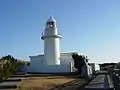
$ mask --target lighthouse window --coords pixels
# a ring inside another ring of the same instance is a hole
[[[47,24],[51,26],[54,25],[54,22],[48,22]]]
[[[54,22],[50,22],[52,26],[53,24],[54,26]]]

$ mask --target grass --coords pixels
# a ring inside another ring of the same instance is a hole
[[[42,76],[40,77],[29,77],[23,80],[20,84],[17,90],[48,90],[57,86],[62,85],[64,84],[72,81],[76,79],[72,77],[67,76],[69,77],[61,76]]]

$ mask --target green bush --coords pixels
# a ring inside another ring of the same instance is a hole
[[[13,74],[15,74],[20,65],[25,65],[25,63],[23,62],[21,62],[16,59],[10,55],[3,57],[0,59],[1,62],[2,60],[6,62],[4,63],[2,63],[4,64],[0,66],[0,81],[4,80],[11,76]]]

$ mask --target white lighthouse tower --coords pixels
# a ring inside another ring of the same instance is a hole
[[[58,30],[56,26],[56,20],[52,17],[51,17],[47,20],[45,29],[44,33],[41,38],[42,39],[44,40],[44,56],[46,65],[60,65],[60,46],[59,48],[60,45],[59,44],[61,37],[58,32]]]

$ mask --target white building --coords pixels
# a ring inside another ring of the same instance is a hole
[[[61,34],[60,36],[57,28],[55,19],[52,17],[50,17],[47,21],[45,25],[45,29],[43,34],[41,38],[43,41],[44,39],[44,55],[30,56],[30,66],[29,66],[27,71],[30,72],[36,72],[47,73],[52,72],[50,73],[63,72],[72,72],[72,63],[71,63],[72,58],[71,54],[73,53],[61,53],[60,55],[60,45],[59,47],[60,39],[62,38]]]
[[[72,66],[75,66],[71,64],[73,64],[72,53],[61,53],[60,56],[60,65],[47,65],[46,62],[44,55],[30,56],[30,66],[28,70],[28,72],[36,72],[45,73],[49,73],[64,72],[72,72]]]
[[[52,17],[50,17],[47,21],[46,23],[44,32],[41,38],[43,41],[44,39],[44,54],[35,56],[30,56],[30,65],[27,69],[27,72],[48,73],[66,72],[72,72],[72,67],[74,67],[74,62],[72,57],[72,53],[73,53],[75,52],[61,53],[60,52],[60,45],[59,47],[60,40],[62,37],[63,36],[59,35],[59,31],[58,31],[55,19]],[[89,70],[88,71],[89,73]]]

